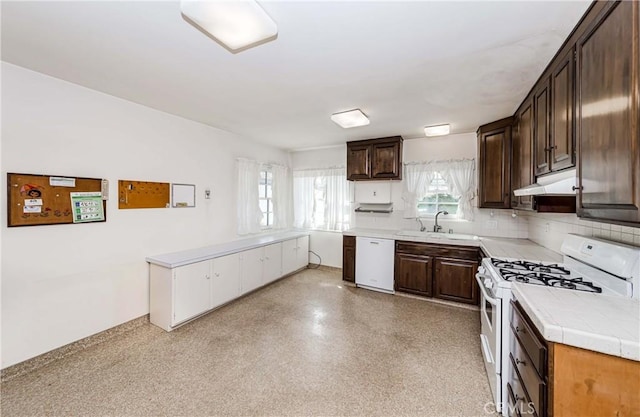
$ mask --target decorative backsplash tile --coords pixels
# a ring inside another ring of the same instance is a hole
[[[605,223],[596,222],[580,219],[574,214],[537,213],[523,212],[519,212],[520,215],[528,219],[528,235],[529,239],[543,246],[555,251],[559,252],[564,236],[568,233],[573,233],[588,236],[599,237],[604,239],[617,241],[638,246],[640,246],[640,227],[631,227]]]

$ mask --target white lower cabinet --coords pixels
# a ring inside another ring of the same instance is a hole
[[[283,275],[291,273],[307,266],[308,265],[308,261],[309,239],[307,235],[299,238],[282,242],[282,248],[283,252],[282,259],[282,271]]]
[[[276,244],[270,245],[263,247],[264,251],[263,272],[263,279],[265,285],[283,276],[282,269],[282,253],[283,255],[282,243],[278,243]]]
[[[278,243],[242,252],[241,257],[241,286],[243,294],[252,291],[277,279],[282,276],[282,243]]]
[[[240,296],[272,282],[285,275],[305,267],[308,263],[309,237],[305,236],[235,253],[171,268],[150,263],[150,322],[168,331],[212,309],[232,301]]]
[[[173,277],[174,285],[174,315],[172,323],[176,324],[203,313],[211,308],[211,296],[210,292],[211,280],[211,261],[203,261],[174,269]]]
[[[240,253],[219,257],[212,260],[212,271],[211,290],[212,308],[222,305],[240,296],[241,294],[241,284],[238,278],[240,275]]]
[[[241,253],[241,289],[243,295],[263,285],[262,274],[263,252],[263,248],[256,248]]]

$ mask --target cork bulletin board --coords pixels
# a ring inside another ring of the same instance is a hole
[[[163,208],[168,208],[170,203],[170,183],[138,181],[130,180],[119,180],[118,185],[118,203],[119,209]]]
[[[102,179],[30,174],[7,173],[7,181],[8,227],[63,224],[94,222],[106,222],[106,202],[102,198]],[[82,194],[92,195],[91,199],[80,203],[72,204],[72,198],[79,199]],[[91,212],[95,210],[96,214],[80,214]]]

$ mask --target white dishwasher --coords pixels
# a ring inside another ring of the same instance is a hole
[[[394,293],[394,240],[363,237],[356,237],[356,263],[355,282],[358,287],[389,293]]]

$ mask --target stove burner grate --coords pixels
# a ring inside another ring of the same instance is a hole
[[[503,268],[521,271],[526,271],[564,275],[570,275],[570,272],[566,268],[556,264],[549,264],[547,265],[540,263],[522,260],[508,261],[495,258],[491,259],[492,264],[498,268]]]
[[[499,270],[502,278],[508,281],[514,281],[518,282],[549,286],[560,288],[571,289],[596,293],[602,293],[602,288],[595,285],[591,282],[585,281],[580,277],[574,278],[568,278],[547,273],[535,272],[522,272],[518,270],[512,270],[501,268]]]

